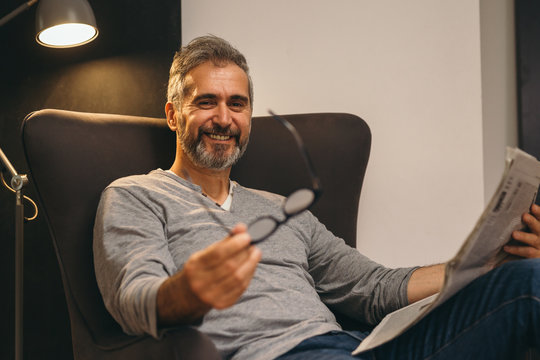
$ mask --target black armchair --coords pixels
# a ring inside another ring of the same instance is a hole
[[[81,359],[218,359],[219,355],[211,341],[203,334],[188,326],[179,327],[166,332],[161,342],[148,336],[136,337],[126,335],[105,309],[94,277],[92,250],[92,231],[95,213],[101,192],[114,179],[132,174],[145,173],[158,167],[169,168],[175,155],[175,134],[169,130],[164,119],[76,112],[59,110],[41,110],[28,115],[23,124],[23,143],[31,177],[36,188],[40,205],[49,227],[61,273],[70,317],[74,357]],[[327,227],[353,247],[356,243],[356,225],[360,192],[369,156],[371,136],[368,126],[362,119],[350,114],[304,114],[284,116],[298,129],[306,144],[322,182],[324,194],[312,210]],[[309,185],[309,180],[293,140],[285,129],[268,117],[253,118],[251,141],[245,156],[233,170],[231,177],[246,186],[268,190],[285,195],[302,185]]]

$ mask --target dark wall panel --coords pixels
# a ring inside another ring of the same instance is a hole
[[[519,97],[520,144],[524,149],[540,159],[540,20],[540,2],[516,0],[516,22],[517,56],[518,89]]]
[[[540,2],[527,0],[515,0],[516,27],[516,42],[517,46],[516,59],[517,66],[518,102],[519,136],[519,144],[522,149],[540,159],[540,20]],[[537,204],[540,204],[540,197],[537,197]]]
[[[0,28],[0,146],[19,173],[27,173],[20,137],[20,124],[28,112],[44,108],[56,108],[81,111],[116,113],[163,117],[168,68],[174,52],[180,46],[180,0],[89,0],[95,14],[100,34],[95,41],[82,47],[69,49],[50,49],[39,46],[34,39],[35,6]],[[72,359],[69,321],[59,272],[47,227],[42,218],[25,224],[24,333],[24,359]],[[0,318],[1,339],[0,359],[10,359],[14,357],[13,331],[14,327],[14,195],[0,186],[0,269],[4,298]],[[26,0],[1,0],[0,5],[0,18],[21,4]],[[35,198],[31,183],[25,190],[27,195]],[[63,186],[60,178],[57,186]],[[27,216],[32,212],[27,207]]]

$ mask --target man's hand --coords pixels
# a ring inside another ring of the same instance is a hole
[[[237,225],[226,238],[192,255],[184,265],[183,269],[165,281],[158,290],[157,299],[158,324],[165,325],[187,324],[198,320],[212,308],[223,309],[232,306],[247,288],[252,278],[261,257],[261,251],[250,244],[250,238],[245,225]]]
[[[515,245],[505,245],[504,250],[509,254],[524,258],[540,258],[540,206],[536,205],[532,205],[530,213],[524,214],[522,218],[523,223],[527,226],[529,231],[513,231],[512,238],[521,244]]]

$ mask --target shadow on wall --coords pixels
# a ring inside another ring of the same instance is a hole
[[[82,111],[127,114],[156,117],[163,117],[169,66],[173,55],[180,45],[180,1],[174,0],[151,2],[140,0],[88,0],[94,11],[100,34],[95,41],[79,48],[63,49],[44,48],[35,42],[35,6],[15,18],[0,28],[0,36],[2,80],[0,84],[0,146],[19,173],[29,173],[24,159],[20,135],[20,125],[27,113],[44,108],[55,108]],[[38,219],[25,224],[24,323],[24,356],[29,359],[72,359],[69,321],[58,266],[49,236],[44,213],[40,213]],[[11,296],[14,292],[14,195],[2,187],[0,194],[1,281],[5,286],[4,293],[10,294],[0,315],[2,338],[0,359],[14,358],[14,301]],[[21,0],[5,0],[0,3],[0,18],[21,4]],[[24,193],[35,199],[35,190],[30,182]],[[58,186],[62,187],[62,179],[58,179]],[[33,211],[27,206],[27,215]]]

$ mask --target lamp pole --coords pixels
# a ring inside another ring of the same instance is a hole
[[[18,174],[15,169],[11,164],[6,156],[0,147],[0,160],[2,166],[0,170],[6,169],[11,174],[11,182],[10,184],[16,195],[15,198],[15,335],[15,360],[23,360],[23,297],[24,243],[24,215],[23,192],[23,187],[28,183],[28,179],[26,175]]]
[[[23,360],[23,263],[23,239],[24,223],[23,188],[28,182],[27,176],[18,174],[0,147],[0,176],[6,169],[11,175],[11,188],[16,193],[15,214],[15,360]],[[51,45],[46,41],[38,41],[41,45],[56,47],[69,47],[82,45],[94,39],[98,33],[94,15],[92,9],[86,0],[41,0],[37,10],[39,23],[44,27],[40,31],[47,27],[73,22],[86,25],[94,29],[89,38],[79,39],[73,43],[55,43]],[[0,27],[38,2],[38,0],[28,0],[10,13],[0,18]]]
[[[14,10],[0,19],[0,26],[2,26],[18,15],[22,12],[26,10],[36,3],[37,3],[37,0],[30,0],[23,4],[22,4]]]

